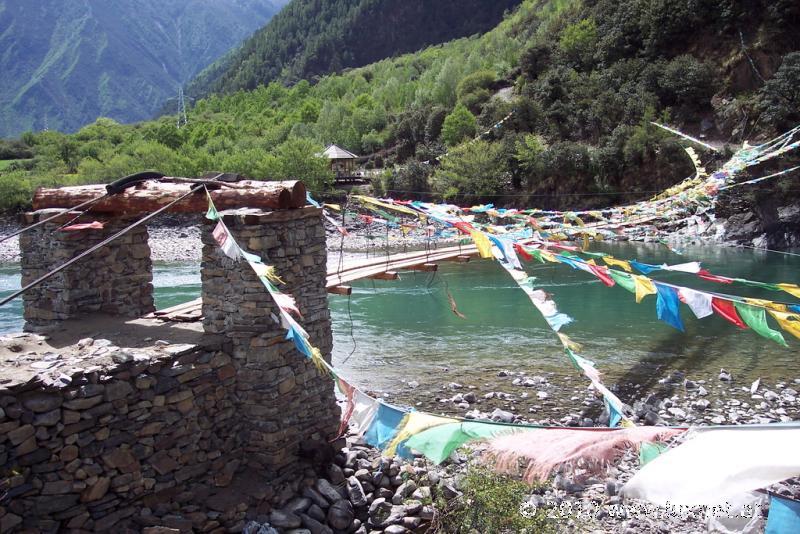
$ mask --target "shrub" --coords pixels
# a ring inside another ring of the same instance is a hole
[[[481,70],[473,73],[463,78],[457,87],[457,92],[458,101],[464,105],[474,113],[478,111],[482,105],[491,98],[491,93],[490,89],[495,82],[495,75],[493,71]]]
[[[543,509],[537,510],[535,514],[523,513],[523,506],[533,489],[525,483],[506,476],[496,474],[483,467],[471,466],[459,484],[461,495],[449,501],[441,497],[437,503],[438,516],[434,528],[436,532],[459,533],[479,532],[483,534],[514,533],[543,533],[556,531],[556,525],[546,517],[547,512]]]
[[[682,107],[686,110],[697,110],[710,105],[710,100],[714,92],[713,72],[708,64],[700,61],[691,55],[681,55],[667,63],[658,81],[660,88],[662,104],[669,106],[676,105]]]
[[[762,121],[768,124],[772,129],[782,131],[787,129],[800,122],[800,52],[793,52],[784,56],[780,67],[773,78],[768,80],[760,92],[760,107],[762,111]]]
[[[493,196],[504,188],[509,178],[505,156],[502,144],[479,140],[474,142],[465,143],[453,149],[441,159],[441,165],[435,172],[432,179],[434,190],[447,198],[466,197],[468,201]]]
[[[322,147],[307,139],[290,139],[279,146],[275,152],[277,159],[277,167],[281,174],[275,178],[303,180],[309,191],[319,192],[328,189],[333,183],[334,176],[327,158],[321,157]]]
[[[597,27],[594,19],[589,18],[580,21],[566,27],[561,34],[559,41],[559,50],[571,61],[581,64],[588,62],[596,44],[598,36],[597,31]]]
[[[449,146],[454,146],[466,139],[474,137],[476,132],[476,117],[462,104],[458,104],[452,113],[445,118],[442,129],[442,140]]]

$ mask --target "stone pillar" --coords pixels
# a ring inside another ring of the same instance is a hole
[[[23,295],[26,329],[40,330],[55,326],[61,321],[75,318],[88,313],[101,313],[125,317],[140,317],[154,310],[152,278],[152,265],[146,225],[136,228],[44,282]],[[20,235],[19,243],[21,254],[22,287],[28,284],[132,223],[133,220],[115,218],[108,221],[102,230],[61,231],[57,229],[66,221],[55,220]],[[52,215],[53,210],[42,210],[24,215],[24,224],[31,224]]]
[[[285,340],[285,330],[270,317],[278,307],[245,260],[236,263],[225,256],[211,235],[214,223],[205,225],[203,232],[202,294],[205,332],[225,336],[237,373],[238,411],[244,435],[245,460],[249,466],[274,477],[290,474],[302,463],[297,460],[314,443],[316,452],[327,453],[338,426],[339,410],[335,401],[331,377],[321,375],[314,365]],[[223,220],[242,248],[261,257],[265,263],[274,267],[285,284],[279,288],[294,297],[303,316],[299,321],[309,334],[313,344],[320,349],[326,361],[330,361],[332,336],[326,289],[326,251],[325,234],[320,209],[308,208],[268,212],[249,210],[222,211]]]

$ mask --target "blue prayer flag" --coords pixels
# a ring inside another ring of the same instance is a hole
[[[660,270],[662,266],[641,263],[632,259],[629,263],[635,268],[642,273],[646,275],[653,271]]]
[[[669,324],[682,332],[684,331],[684,326],[681,319],[679,309],[680,301],[677,292],[674,288],[657,283],[654,284],[657,290],[657,315],[659,319]]]
[[[399,430],[399,426],[403,419],[406,413],[397,408],[379,402],[379,406],[376,414],[372,422],[364,435],[365,442],[377,448],[383,449],[389,444]]]
[[[307,203],[317,208],[321,208],[321,205],[311,197],[311,193],[307,192]]]
[[[765,534],[787,534],[800,532],[800,502],[786,499],[770,495],[770,504]]]

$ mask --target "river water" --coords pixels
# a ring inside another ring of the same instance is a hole
[[[351,297],[329,296],[334,330],[334,363],[352,382],[374,391],[392,394],[407,402],[441,389],[442,384],[457,382],[487,389],[500,369],[546,375],[557,382],[585,387],[587,381],[568,363],[555,336],[521,290],[495,261],[479,260],[465,264],[442,263],[437,273],[404,273],[398,281],[356,281]],[[632,295],[620,287],[608,288],[587,274],[561,265],[528,264],[529,272],[575,322],[562,330],[584,347],[582,354],[596,363],[607,384],[617,383],[622,400],[656,386],[658,380],[675,369],[694,379],[714,379],[723,367],[745,386],[757,378],[773,383],[800,377],[800,341],[785,333],[790,348],[784,348],[749,331],[742,331],[716,316],[698,321],[684,305],[682,311],[686,332],[679,332],[656,318],[654,295],[637,305]],[[713,247],[687,247],[682,257],[659,245],[631,244],[597,244],[593,251],[606,251],[621,259],[637,258],[648,263],[702,261],[704,267],[717,274],[769,282],[798,282],[800,278],[800,257],[767,252]],[[165,307],[198,297],[200,289],[198,264],[155,264],[154,281],[157,308]],[[790,294],[705,282],[689,274],[653,273],[654,278],[696,288],[797,303]],[[18,331],[22,327],[20,299],[0,309],[0,332]],[[0,267],[0,296],[20,286],[18,265]],[[448,289],[466,320],[453,315],[447,297]],[[418,389],[410,390],[403,382],[419,382]]]

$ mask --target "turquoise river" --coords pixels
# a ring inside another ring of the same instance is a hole
[[[587,383],[566,360],[557,339],[523,293],[499,265],[485,259],[464,264],[442,263],[437,273],[404,273],[398,281],[357,281],[351,297],[330,296],[335,341],[334,362],[344,376],[373,391],[393,393],[411,403],[414,397],[402,382],[419,382],[417,395],[433,392],[452,381],[488,387],[487,381],[501,369],[547,375],[584,388]],[[684,371],[689,378],[710,380],[724,367],[745,385],[760,377],[771,382],[800,378],[800,340],[784,333],[790,348],[784,348],[749,331],[741,331],[717,316],[697,320],[685,306],[682,310],[686,333],[679,332],[656,318],[654,296],[637,305],[632,295],[620,287],[608,288],[586,274],[562,265],[528,264],[529,273],[537,278],[540,287],[551,294],[561,310],[576,320],[562,330],[584,346],[582,354],[596,363],[608,384],[618,383],[623,401],[637,390],[646,391],[672,370]],[[686,247],[682,257],[659,245],[629,244],[594,245],[593,251],[606,251],[621,259],[637,258],[648,263],[702,261],[704,267],[717,274],[769,282],[800,282],[800,256],[717,247]],[[153,268],[157,307],[165,307],[198,297],[200,286],[198,265],[158,264]],[[796,303],[791,295],[741,286],[724,286],[679,273],[654,273],[654,278],[697,288]],[[18,331],[22,327],[20,299],[0,309],[0,332]],[[18,265],[7,265],[0,268],[0,296],[20,286]],[[451,311],[446,291],[451,292],[464,319],[458,318]]]

